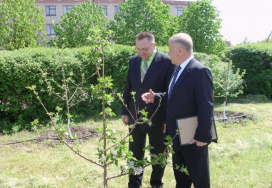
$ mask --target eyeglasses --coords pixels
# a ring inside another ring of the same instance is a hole
[[[147,52],[151,46],[153,45],[153,42],[150,46],[150,47],[146,48],[138,49],[140,48],[135,47],[135,50],[138,52],[142,52],[140,51]]]

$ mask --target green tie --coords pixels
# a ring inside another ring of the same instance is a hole
[[[141,82],[143,82],[144,77],[148,69],[148,66],[147,61],[144,61],[144,63],[142,67],[141,68]]]

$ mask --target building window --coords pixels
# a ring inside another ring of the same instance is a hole
[[[65,5],[64,8],[64,13],[68,12],[66,13],[68,13],[72,10],[74,6],[72,5]]]
[[[105,10],[103,10],[105,15],[107,16],[108,15],[107,12],[107,5],[103,5],[103,9]]]
[[[54,28],[52,24],[48,24],[47,27],[47,35],[55,35]]]
[[[56,6],[46,6],[46,16],[56,16]]]
[[[114,15],[119,13],[119,6],[114,6]]]
[[[177,16],[179,16],[183,14],[182,10],[184,9],[181,7],[177,7]]]

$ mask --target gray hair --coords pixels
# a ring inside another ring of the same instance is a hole
[[[193,43],[192,39],[189,34],[183,33],[179,33],[177,34],[176,34],[171,37],[170,36],[169,43],[170,41],[172,42],[185,50],[188,54],[192,55],[193,51]]]

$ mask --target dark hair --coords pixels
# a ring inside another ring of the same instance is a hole
[[[138,34],[136,38],[136,40],[143,40],[141,39],[147,38],[150,42],[154,43],[155,42],[155,38],[153,34],[148,32],[142,32]]]

